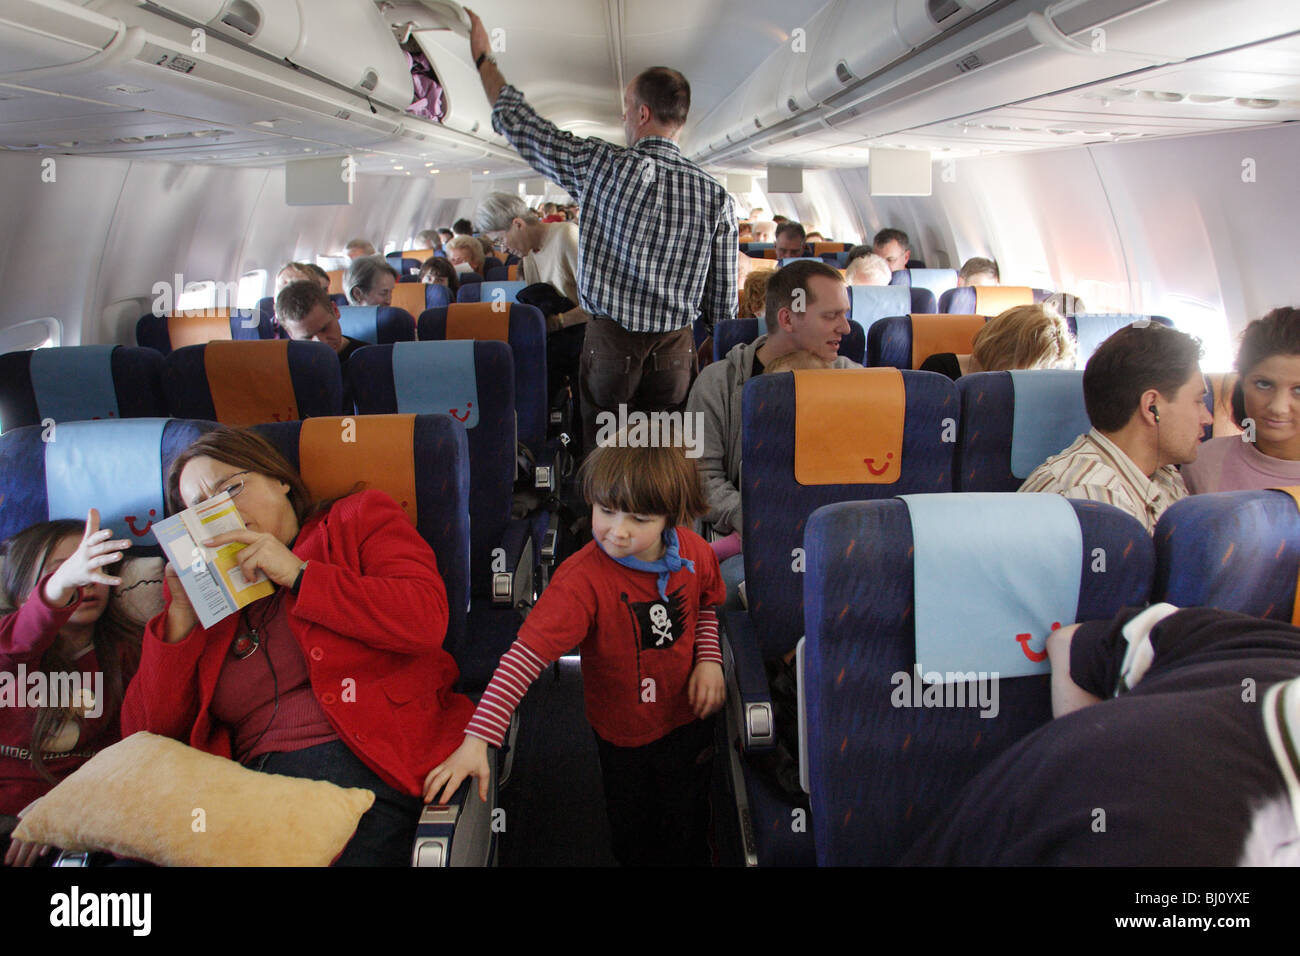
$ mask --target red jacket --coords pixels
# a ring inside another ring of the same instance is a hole
[[[473,707],[468,699],[450,690],[459,673],[454,660],[442,648],[448,620],[446,593],[432,551],[388,494],[370,489],[338,500],[326,514],[309,520],[298,536],[292,553],[309,562],[297,595],[284,595],[291,629],[305,655],[316,699],[342,741],[387,783],[406,794],[420,795],[425,774],[458,747]],[[231,614],[208,631],[199,626],[177,644],[165,643],[165,610],[146,629],[140,667],[126,694],[122,712],[122,735],[144,730],[182,740],[205,752],[231,758],[231,734],[208,712],[218,677],[241,618]]]

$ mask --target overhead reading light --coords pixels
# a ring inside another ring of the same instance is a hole
[[[1279,105],[1279,101],[1275,99],[1255,98],[1238,98],[1234,101],[1236,105],[1253,109],[1267,109],[1275,107]]]

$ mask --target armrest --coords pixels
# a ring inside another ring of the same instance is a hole
[[[489,866],[494,864],[496,855],[496,835],[493,818],[496,807],[497,783],[497,753],[492,748],[489,762],[492,778],[489,782],[489,799],[485,802],[478,798],[476,781],[472,778],[466,779],[446,807],[433,804],[425,805],[421,814],[412,851],[412,865],[418,867]]]
[[[492,584],[492,601],[494,605],[517,606],[520,602],[532,599],[533,585],[534,545],[531,520],[527,518],[511,519],[502,538],[500,551],[504,553],[505,571],[493,571]]]
[[[751,618],[746,611],[724,611],[721,634],[728,695],[728,716],[738,729],[741,742],[745,752],[757,753],[772,750],[775,744],[774,710],[772,706],[768,681]]]

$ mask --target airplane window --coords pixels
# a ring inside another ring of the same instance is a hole
[[[193,311],[211,309],[217,306],[216,283],[210,280],[206,281],[186,283],[184,289],[178,297],[175,307],[177,311]]]
[[[61,346],[62,328],[60,320],[52,316],[23,321],[0,331],[0,354],[15,351]]]
[[[259,300],[265,295],[268,274],[266,269],[259,269],[247,273],[240,277],[237,295],[236,307],[241,310],[255,308]]]
[[[1211,373],[1232,371],[1235,355],[1235,349],[1231,340],[1227,318],[1222,308],[1184,294],[1168,293],[1161,298],[1156,312],[1170,318],[1178,329],[1200,339],[1204,351],[1200,365],[1203,372]]]

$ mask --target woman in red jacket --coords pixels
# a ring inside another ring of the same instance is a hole
[[[86,522],[67,520],[39,523],[15,535],[3,544],[4,569],[0,581],[0,597],[11,612],[0,618],[0,843],[6,865],[31,866],[47,853],[45,847],[7,839],[21,811],[84,763],[94,752],[119,740],[119,711],[124,689],[139,657],[139,631],[109,605],[109,588],[121,583],[112,567],[130,543],[99,527],[99,513],[92,509]]]
[[[215,536],[208,545],[244,544],[237,559],[246,578],[262,571],[277,591],[204,630],[169,564],[166,572],[168,604],[146,629],[139,672],[127,691],[122,720],[124,735],[147,729],[261,771],[316,779],[375,791],[376,801],[337,863],[341,865],[409,865],[424,774],[457,747],[473,706],[451,689],[459,671],[441,646],[448,620],[446,594],[432,551],[389,495],[372,489],[314,506],[304,482],[273,446],[254,432],[222,428],[202,436],[175,460],[168,478],[168,504],[173,513],[225,491],[231,495],[247,529]]]

